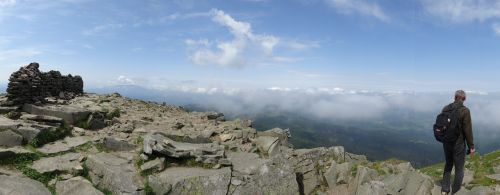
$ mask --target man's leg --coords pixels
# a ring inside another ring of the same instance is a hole
[[[455,146],[454,156],[453,159],[455,167],[455,177],[452,188],[452,192],[455,193],[459,191],[460,190],[464,175],[465,154],[465,145],[463,142],[457,141],[457,143]]]
[[[445,143],[447,142],[443,143],[443,147],[446,161],[443,174],[442,187],[442,192],[450,192],[450,177],[454,162],[453,164],[453,150],[454,144],[452,143]]]

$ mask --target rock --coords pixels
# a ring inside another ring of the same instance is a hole
[[[209,120],[224,121],[225,119],[224,120],[224,115],[223,113],[209,112],[210,113],[206,113],[206,118]]]
[[[227,164],[225,159],[224,152],[224,147],[220,145],[211,143],[205,144],[198,144],[178,142],[172,140],[166,137],[160,133],[153,133],[145,136],[144,139],[144,153],[150,155],[154,152],[174,158],[195,158],[196,161],[211,164]]]
[[[131,144],[124,140],[111,137],[110,138],[109,136],[104,138],[104,144],[106,148],[115,151],[128,151],[133,150],[137,147],[133,144]]]
[[[16,111],[18,108],[17,106],[10,106],[8,107],[0,106],[0,114],[5,114],[7,113]]]
[[[276,153],[279,152],[279,148],[280,142],[279,138],[275,137],[267,136],[261,136],[252,141],[256,144],[260,151],[271,156]]]
[[[259,158],[259,155],[254,153],[238,152],[230,152],[232,153],[228,153],[227,159],[231,162],[233,166],[233,170],[242,174],[251,175],[258,174],[259,170],[260,165],[261,166],[269,160]]]
[[[291,136],[290,131],[289,129],[273,128],[274,129],[266,130],[268,131],[257,132],[257,136],[266,136],[277,137],[280,141],[281,144],[285,146],[288,146],[288,140]]]
[[[38,122],[49,123],[63,124],[64,122],[64,120],[60,118],[51,116],[38,115],[30,114],[23,114],[20,118],[20,119],[25,120],[29,120]]]
[[[44,115],[56,117],[61,118],[68,124],[74,124],[77,122],[82,121],[87,119],[90,113],[91,112],[87,110],[73,105],[51,105],[37,106],[30,104],[25,104],[23,107],[23,111],[36,115]]]
[[[228,167],[216,170],[212,169],[193,168],[175,167],[166,170],[156,175],[152,175],[148,177],[148,181],[153,190],[157,194],[227,194],[228,188],[231,178],[231,169]]]
[[[494,180],[499,181],[500,181],[500,174],[491,174],[493,175],[489,175],[485,176],[487,177]]]
[[[94,112],[90,114],[87,120],[87,123],[89,127],[89,129],[94,130],[101,129],[105,127],[106,127],[105,119],[105,115],[99,112]]]
[[[391,175],[385,178],[383,181],[386,185],[387,193],[392,194],[398,193],[413,194],[429,194],[434,186],[431,178],[416,171],[412,171],[410,172],[402,173],[395,175]]]
[[[220,136],[219,134],[219,139],[221,142],[225,142],[233,139],[234,138],[233,134],[221,134]]]
[[[7,90],[8,94],[7,95],[8,100],[16,104],[42,102],[47,97],[54,96],[58,96],[61,98],[71,98],[78,94],[83,93],[83,79],[79,76],[74,76],[70,75],[64,76],[58,71],[40,72],[38,63],[30,63],[29,65],[22,67],[17,71],[11,74]]]
[[[500,165],[498,165],[493,168],[495,173],[500,174]]]
[[[31,179],[13,176],[0,175],[0,194],[11,195],[51,195],[50,191],[41,183],[37,181]]]
[[[137,171],[134,166],[130,161],[116,156],[112,154],[106,153],[100,153],[93,155],[89,155],[85,163],[88,168],[90,177],[93,183],[100,188],[110,190],[114,194],[141,194],[143,184],[138,175]]]
[[[79,153],[69,153],[59,156],[51,157],[47,158],[43,158],[34,162],[33,163],[32,168],[41,173],[53,172],[54,171],[66,172],[77,173],[83,169],[80,162],[83,158],[83,157],[84,156]]]
[[[61,140],[54,142],[46,144],[40,148],[36,149],[39,151],[46,154],[51,154],[68,151],[78,146],[85,144],[92,140],[88,137],[81,136],[77,137],[67,137],[63,140]]]
[[[6,147],[18,146],[22,145],[23,137],[20,135],[16,133],[15,133],[11,130],[5,130],[1,131],[0,129],[0,146],[8,146]]]
[[[293,170],[293,168],[286,156],[280,155],[275,156],[270,159],[266,160],[255,159],[255,156],[247,155],[246,159],[250,159],[248,163],[252,162],[256,163],[256,168],[244,169],[245,163],[241,164],[244,160],[237,160],[235,161],[233,156],[233,162],[237,168],[234,169],[233,174],[233,178],[243,182],[236,182],[237,185],[230,185],[228,194],[300,194],[299,187],[296,176]],[[253,174],[246,174],[245,171],[255,173]],[[244,170],[241,172],[238,170]]]
[[[16,121],[10,119],[3,116],[0,116],[0,131],[3,130],[9,130],[17,129],[18,126],[20,126],[20,123]]]
[[[464,171],[464,175],[463,179],[462,184],[466,185],[473,181],[474,177],[474,171],[468,170],[470,169],[465,168]]]
[[[17,156],[18,155],[30,154],[34,153],[30,151],[23,148],[24,147],[15,146],[17,147],[4,148],[0,148],[0,160]]]
[[[141,171],[144,172],[156,172],[163,171],[165,167],[165,159],[163,158],[157,158],[157,159],[150,161],[146,162],[142,165],[140,167]]]
[[[104,193],[100,192],[100,191],[93,187],[92,183],[82,177],[76,177],[63,181],[58,181],[55,186],[56,190],[56,194],[61,195],[104,195]]]

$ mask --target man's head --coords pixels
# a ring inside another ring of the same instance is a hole
[[[457,90],[455,93],[455,100],[464,101],[466,100],[466,95],[465,91],[461,90]]]

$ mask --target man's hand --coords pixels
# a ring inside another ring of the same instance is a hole
[[[473,148],[469,149],[470,153],[470,157],[473,157],[475,152],[475,150],[476,149]]]

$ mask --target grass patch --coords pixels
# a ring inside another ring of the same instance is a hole
[[[146,182],[145,186],[144,187],[144,191],[146,195],[156,195],[156,194],[153,189],[149,184],[149,182]]]
[[[34,180],[36,180],[48,186],[48,183],[58,175],[58,173],[56,172],[44,173],[40,173],[29,167],[34,163],[32,162],[41,159],[39,155],[35,153],[31,153],[29,154],[20,154],[14,157],[4,159],[0,160],[0,164],[5,165],[11,165],[15,166],[16,169],[20,171],[26,176]],[[54,192],[54,188],[48,187],[52,192]]]
[[[493,180],[485,176],[495,173],[494,172],[493,167],[500,165],[500,150],[481,156],[478,152],[471,158],[467,157],[466,160],[465,167],[470,170],[474,172],[473,179],[466,187],[470,189],[477,186],[491,186],[500,185],[500,181]],[[430,166],[420,169],[421,172],[430,176],[437,180],[441,179],[442,177],[444,167],[444,163],[434,165]]]
[[[36,136],[33,140],[29,142],[29,146],[30,145],[34,147],[40,147],[47,143],[55,141],[63,138],[67,136],[71,135],[71,130],[73,129],[66,124],[63,124],[63,125],[57,128],[42,132]]]
[[[116,117],[117,118],[119,118],[121,114],[121,110],[117,108],[116,108],[111,111],[106,113],[106,117],[109,121],[110,120]]]
[[[88,119],[84,119],[77,121],[75,124],[75,126],[83,129],[90,129],[90,125],[87,120]]]

